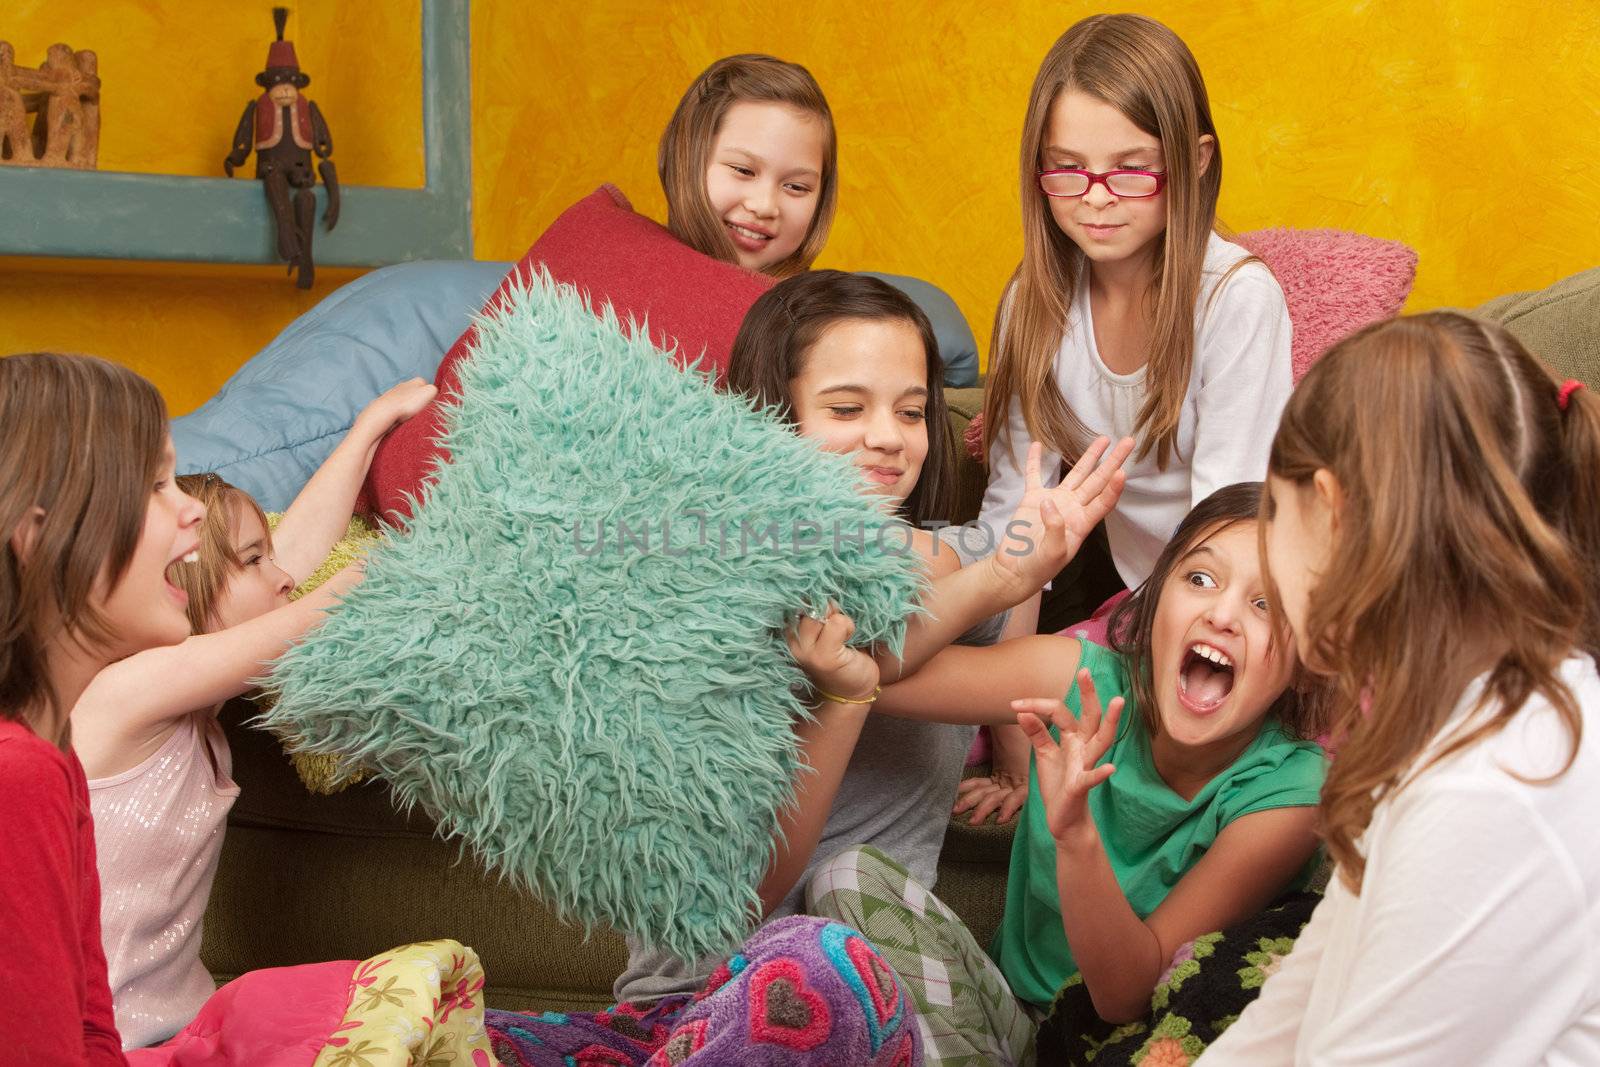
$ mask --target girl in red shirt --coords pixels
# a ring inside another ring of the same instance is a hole
[[[171,569],[194,555],[204,508],[177,488],[165,405],[154,385],[130,371],[94,357],[26,353],[0,359],[0,560],[0,779],[6,786],[6,816],[0,820],[0,927],[7,948],[0,958],[0,1047],[13,1063],[123,1065],[100,940],[100,902],[85,775],[70,746],[68,713],[89,681],[107,664],[138,651],[183,641],[190,633],[185,594],[170,580]]]

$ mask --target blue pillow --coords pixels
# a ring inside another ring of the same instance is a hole
[[[410,377],[432,380],[444,353],[466,328],[512,265],[503,262],[442,261],[399,264],[373,271],[338,289],[296,320],[232,376],[215,396],[191,414],[174,419],[171,427],[180,474],[213,471],[250,494],[268,511],[283,511],[336,446],[361,410],[379,393]]]
[[[978,356],[975,337],[960,309],[949,295],[930,283],[914,278],[885,273],[868,271],[863,273],[887,282],[899,289],[914,301],[930,319],[944,365],[944,385],[950,388],[962,388],[976,386],[978,378]]]
[[[431,381],[445,352],[467,327],[514,264],[494,261],[432,261],[401,264],[378,269],[342,287],[301,316],[238,370],[214,397],[192,413],[173,420],[172,432],[180,473],[214,472],[252,495],[268,511],[285,510],[372,399],[396,383],[415,376]],[[976,339],[954,301],[939,288],[915,278],[865,271],[893,285],[913,299],[929,317],[944,361],[946,386],[961,387],[977,383]]]

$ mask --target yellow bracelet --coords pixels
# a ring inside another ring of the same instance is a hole
[[[868,705],[874,703],[881,693],[881,686],[875,686],[873,693],[866,698],[858,699],[847,698],[833,694],[819,688],[814,687],[816,693],[823,702],[851,705]]]

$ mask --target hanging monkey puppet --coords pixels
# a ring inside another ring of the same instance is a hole
[[[283,39],[289,9],[279,7],[273,10],[277,39],[270,45],[265,69],[254,80],[267,91],[246,106],[224,167],[228,175],[244,164],[253,147],[257,156],[256,177],[263,181],[266,196],[276,222],[278,255],[297,273],[297,286],[310,289],[313,281],[312,244],[315,219],[315,177],[310,166],[312,151],[320,158],[319,171],[327,191],[326,228],[331,231],[339,219],[340,195],[335,168],[331,158],[331,134],[316,105],[300,92],[311,79],[300,70],[292,43]]]

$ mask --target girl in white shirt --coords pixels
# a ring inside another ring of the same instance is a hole
[[[1215,1065],[1591,1065],[1600,1062],[1600,845],[1593,819],[1600,806],[1600,593],[1600,403],[1577,381],[1558,382],[1502,328],[1455,314],[1435,313],[1381,323],[1338,345],[1312,370],[1288,404],[1270,456],[1265,553],[1305,665],[1337,682],[1343,719],[1322,800],[1322,825],[1336,869],[1326,897],[1262,995],[1203,1057]]]
[[[1268,445],[1292,386],[1289,317],[1281,289],[1266,266],[1216,233],[1223,160],[1201,73],[1190,50],[1169,28],[1142,15],[1095,15],[1072,26],[1047,53],[1034,82],[1024,123],[1021,163],[1023,253],[997,317],[995,350],[984,406],[984,437],[991,475],[979,518],[986,529],[998,531],[1024,494],[1023,463],[1032,442],[1043,441],[1046,484],[1099,435],[1139,441],[1120,502],[1105,522],[1111,553],[1122,585],[1141,585],[1180,521],[1195,505],[1223,486],[1264,477]],[[1014,726],[996,730],[997,768],[1026,784],[1028,744]],[[1006,637],[1033,634],[1040,615],[1038,598],[1013,611]]]

